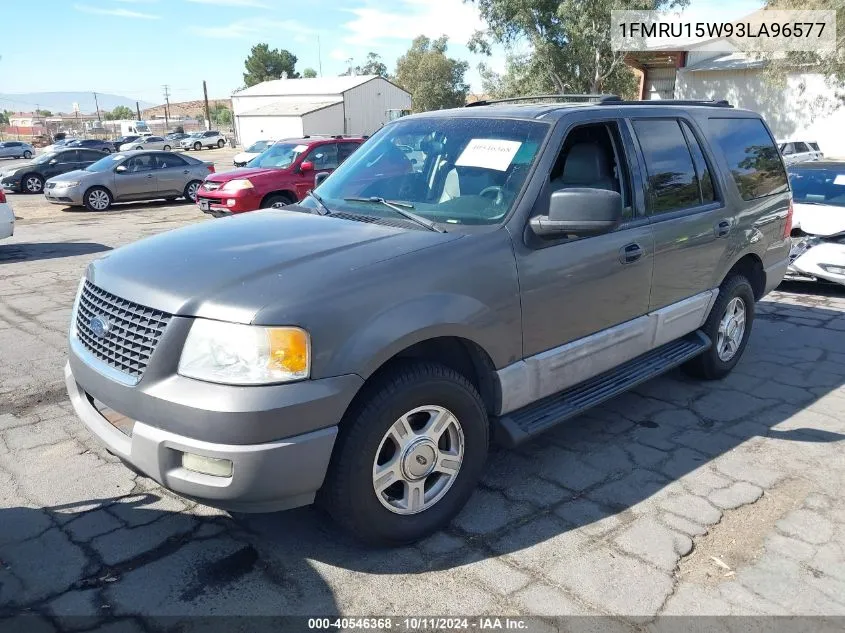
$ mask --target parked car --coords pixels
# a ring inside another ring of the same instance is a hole
[[[205,175],[214,171],[214,164],[176,153],[161,151],[130,151],[107,156],[82,170],[73,171],[47,181],[44,194],[47,201],[55,204],[84,206],[93,211],[106,211],[115,202],[157,199],[161,198],[172,200],[183,197],[189,200],[195,199],[197,189]]]
[[[795,279],[832,282],[845,285],[845,161],[818,161],[788,166],[788,171],[793,193],[794,207],[793,236],[788,277]]]
[[[121,146],[127,143],[130,143],[142,137],[136,134],[126,135],[120,136],[115,138],[110,141],[113,146],[113,151],[120,151]]]
[[[104,157],[105,153],[100,151],[82,148],[78,149],[59,149],[52,152],[42,154],[30,162],[3,172],[0,176],[0,187],[14,192],[36,194],[43,192],[45,183],[48,179],[74,170],[83,169]]]
[[[231,510],[268,512],[319,501],[341,524],[366,541],[393,545],[413,541],[443,527],[461,510],[482,474],[490,439],[515,446],[674,366],[702,379],[721,379],[740,361],[751,331],[756,301],[779,284],[788,264],[792,210],[787,176],[773,137],[759,115],[712,102],[631,102],[608,97],[593,104],[497,104],[421,113],[389,122],[299,205],[189,226],[119,248],[88,266],[72,313],[66,382],[73,406],[89,430],[115,455],[176,493]],[[393,140],[402,136],[427,154],[419,172]]]
[[[30,159],[35,153],[34,147],[30,144],[18,141],[6,141],[4,142],[0,142],[0,158],[12,158],[17,159],[21,158]]]
[[[50,153],[55,151],[66,147],[68,143],[69,143],[77,139],[71,137],[66,137],[55,141],[54,143],[43,148],[42,153]]]
[[[114,146],[112,142],[98,139],[76,139],[66,144],[64,147],[83,148],[96,150],[107,153],[114,151]]]
[[[800,162],[813,161],[822,159],[824,156],[817,143],[813,142],[795,141],[785,141],[779,143],[779,148],[784,160],[787,165],[794,164]]]
[[[207,148],[211,149],[224,147],[226,142],[224,137],[217,131],[192,132],[188,137],[183,139],[179,142],[182,149],[189,150],[200,150],[203,148]]]
[[[173,141],[169,141],[162,137],[158,136],[142,136],[137,139],[123,144],[120,150],[121,152],[136,150],[160,150],[167,151],[171,150],[174,145]]]
[[[13,211],[6,198],[5,192],[0,187],[0,239],[4,239],[10,237],[14,234],[15,216]]]
[[[169,134],[165,135],[165,139],[174,143],[174,147],[178,147],[180,141],[188,137],[189,135],[185,133],[174,132]]]
[[[260,140],[253,143],[242,152],[235,155],[233,159],[233,165],[236,167],[243,167],[251,160],[255,158],[263,152],[270,146],[274,144],[275,141],[271,140]]]
[[[329,173],[350,156],[363,142],[363,138],[342,138],[322,137],[317,138],[287,139],[276,143],[248,163],[247,167],[212,175],[206,178],[198,192],[197,203],[201,210],[216,217],[251,211],[261,208],[286,206],[302,199],[315,185],[316,175]]]

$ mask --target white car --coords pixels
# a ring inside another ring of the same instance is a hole
[[[13,235],[14,231],[15,216],[11,208],[7,202],[4,191],[0,187],[0,239],[4,239]]]
[[[158,136],[142,137],[128,143],[122,144],[119,148],[121,152],[136,150],[162,150],[167,151],[171,150],[173,146],[173,142],[162,137]]]
[[[221,148],[225,146],[226,142],[223,136],[218,131],[207,131],[203,132],[195,132],[180,141],[180,148],[187,150],[199,150],[203,148]]]
[[[249,161],[258,156],[275,143],[275,140],[260,140],[255,142],[242,152],[234,156],[233,163],[235,167],[244,167]]]
[[[801,162],[821,160],[824,156],[816,142],[794,141],[779,141],[778,146],[786,164],[789,165]]]
[[[793,191],[793,217],[792,246],[787,276],[791,278],[828,281],[845,285],[845,162],[827,161],[815,161],[790,166],[788,171]]]

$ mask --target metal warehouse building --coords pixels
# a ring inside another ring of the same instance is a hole
[[[246,146],[257,140],[289,138],[307,135],[371,135],[389,120],[389,111],[411,109],[411,95],[383,77],[371,75],[300,79],[282,79],[263,82],[231,95],[237,135],[241,144]]]

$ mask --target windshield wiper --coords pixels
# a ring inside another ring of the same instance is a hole
[[[311,190],[306,194],[315,199],[315,201],[319,204],[322,209],[322,212],[320,212],[320,215],[329,215],[332,213],[328,206],[325,203],[321,197],[312,190]]]
[[[413,209],[414,205],[408,202],[392,201],[385,200],[384,198],[374,196],[372,197],[350,197],[344,198],[345,201],[364,202],[377,203],[386,206],[397,213],[410,220],[432,231],[440,233],[446,233],[447,231],[439,227],[434,223],[427,219],[406,209]]]

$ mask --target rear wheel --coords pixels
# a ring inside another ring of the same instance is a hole
[[[193,146],[194,151],[198,151],[202,149],[202,146],[200,142],[195,142]]]
[[[139,145],[140,146],[138,146],[134,149],[138,150],[142,150],[143,148],[143,147]]]
[[[755,299],[752,287],[747,278],[741,275],[734,275],[722,283],[717,300],[701,330],[713,341],[710,349],[683,365],[684,371],[697,378],[709,380],[721,379],[729,373],[739,361],[744,351],[750,334],[755,313]]]
[[[163,147],[163,151],[169,151],[171,150],[171,146],[169,145],[164,145]]]
[[[285,194],[273,194],[264,199],[261,204],[261,208],[281,208],[294,203],[294,200],[289,196]]]
[[[196,202],[197,193],[199,188],[201,185],[201,181],[197,180],[193,180],[188,183],[185,188],[183,192],[183,197],[188,200]]]
[[[28,150],[27,150],[23,153],[23,157],[28,160],[32,158],[32,152]]]
[[[22,180],[23,187],[26,192],[32,194],[38,194],[43,192],[44,186],[44,178],[38,174],[26,174]]]
[[[95,186],[90,189],[85,193],[84,200],[85,207],[92,211],[105,211],[109,209],[112,203],[112,197],[109,191],[103,187]]]
[[[225,146],[225,142],[223,139],[220,139],[219,141],[218,139],[217,146],[220,150],[221,149]]]
[[[363,541],[380,545],[397,545],[418,540],[446,526],[466,503],[483,471],[488,449],[489,422],[479,393],[464,376],[440,364],[417,362],[402,365],[369,387],[363,400],[349,412],[343,422],[325,484],[320,492],[320,504],[342,525]]]

